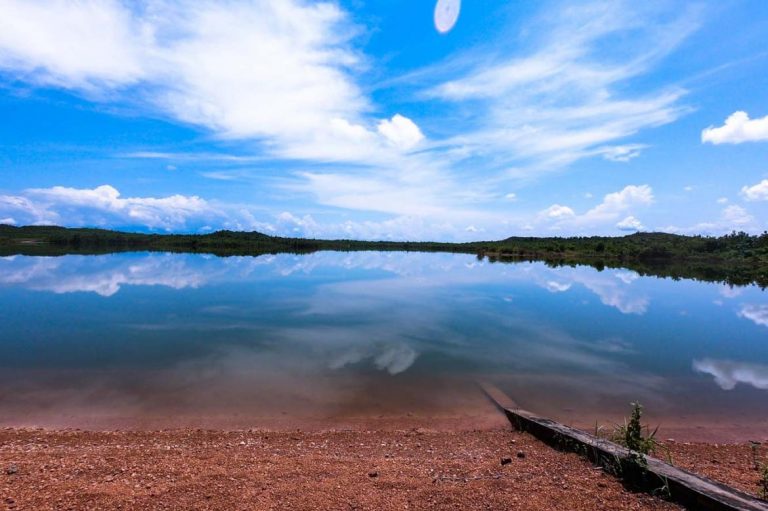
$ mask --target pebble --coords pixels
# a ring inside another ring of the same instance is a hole
[[[501,466],[509,464],[512,462],[512,458],[508,457],[504,457],[502,458],[501,459]]]
[[[374,478],[378,477],[378,472],[374,471],[370,471],[368,474],[369,477]]]
[[[18,471],[18,467],[15,465],[13,464],[9,466],[8,467],[6,471],[7,474],[10,475],[16,474]]]
[[[522,459],[526,457],[526,455],[524,451],[518,451],[517,453],[517,457]]]

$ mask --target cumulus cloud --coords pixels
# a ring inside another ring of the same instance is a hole
[[[616,272],[614,276],[626,284],[630,284],[639,279],[641,277],[636,272],[630,271],[624,271],[620,272]]]
[[[719,235],[730,232],[737,228],[749,232],[757,232],[761,229],[754,217],[747,210],[740,206],[736,205],[730,205],[723,209],[720,214],[719,218],[713,221],[701,222],[688,227],[681,227],[673,225],[659,228],[660,231],[681,234],[696,234]]]
[[[577,214],[569,207],[556,204],[539,213],[538,218],[555,222],[552,227],[558,229],[566,229],[597,228],[603,226],[612,225],[631,209],[652,204],[654,200],[653,191],[649,185],[630,185],[621,190],[605,195],[601,203],[581,215]],[[638,230],[643,228],[642,224],[633,216],[629,215],[614,225],[620,230]]]
[[[752,186],[744,186],[741,191],[742,194],[746,200],[751,201],[755,201],[768,200],[768,179],[766,179]]]
[[[617,273],[613,279],[609,274],[593,271],[584,271],[580,269],[560,268],[549,271],[552,275],[532,275],[542,287],[553,293],[569,291],[576,284],[580,284],[598,296],[603,304],[615,308],[624,314],[632,314],[641,315],[646,313],[651,300],[646,296],[638,293],[631,288],[631,284],[640,277],[634,272]]]
[[[103,185],[92,189],[81,189],[58,186],[27,190],[20,196],[0,196],[0,214],[13,213],[20,223],[35,224],[94,225],[103,225],[140,226],[152,229],[164,229],[169,230],[187,227],[187,221],[194,219],[198,220],[219,214],[207,201],[196,196],[175,195],[157,198],[151,197],[122,197],[119,191],[110,185]]]
[[[740,383],[746,384],[758,389],[768,390],[768,366],[757,364],[737,362],[726,360],[709,359],[693,360],[693,369],[697,372],[707,374],[713,376],[717,385],[724,390],[732,390]]]
[[[747,212],[743,207],[736,205],[732,205],[725,207],[722,213],[724,221],[730,224],[730,225],[738,227],[750,224],[754,222],[754,217]]]
[[[411,367],[418,357],[418,353],[406,343],[388,343],[382,346],[371,346],[361,347],[357,346],[343,352],[334,356],[328,365],[332,369],[340,369],[351,364],[356,364],[368,359],[372,360],[377,369],[386,371],[391,375],[399,374]]]
[[[411,149],[417,145],[425,138],[419,127],[410,119],[399,114],[395,114],[390,120],[382,120],[378,126],[378,132],[383,136],[392,144],[399,149],[406,150]]]
[[[729,116],[726,120],[724,125],[720,127],[711,126],[703,130],[701,137],[703,143],[709,143],[717,145],[722,144],[738,144],[746,142],[764,141],[768,141],[768,116],[757,119],[750,119],[749,115],[743,111],[737,111]]]
[[[768,327],[768,305],[744,304],[738,313],[739,317],[752,320],[755,324]]]
[[[4,218],[0,219],[0,224],[9,225],[16,225],[16,223],[17,223],[15,219],[10,217],[6,217],[8,218]]]
[[[575,212],[570,207],[564,206],[558,204],[554,204],[540,213],[546,217],[551,219],[555,219],[570,218],[575,216]]]
[[[186,258],[176,256],[153,254],[137,258],[128,258],[108,255],[102,256],[98,265],[81,256],[66,256],[62,258],[21,258],[10,261],[3,265],[0,274],[0,284],[16,286],[37,291],[48,291],[58,294],[81,292],[92,292],[106,298],[115,295],[125,286],[163,286],[175,289],[195,288],[205,283],[211,275],[200,269],[191,267]]]
[[[652,188],[647,185],[629,185],[620,191],[607,194],[604,198],[601,204],[590,210],[584,215],[588,220],[609,219],[614,218],[631,207],[639,205],[649,205],[653,203],[654,199]]]
[[[567,291],[571,288],[572,284],[570,283],[563,283],[555,281],[550,281],[545,282],[545,288],[549,291],[553,293],[563,292]]]
[[[402,344],[390,346],[381,353],[374,357],[374,364],[381,370],[386,370],[389,374],[393,375],[401,373],[407,370],[415,361],[418,355],[410,346]]]
[[[643,229],[643,225],[638,219],[633,216],[628,216],[615,225],[619,230],[626,231],[638,231]]]

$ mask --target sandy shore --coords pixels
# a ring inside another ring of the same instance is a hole
[[[0,432],[0,509],[32,510],[63,509],[396,509],[662,510],[678,509],[675,505],[624,489],[620,483],[575,455],[556,452],[529,436],[504,429],[477,431],[436,431],[426,430],[376,431],[274,432],[260,431],[226,432],[191,430],[98,433],[94,432],[5,429]]]

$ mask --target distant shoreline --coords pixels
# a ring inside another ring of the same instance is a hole
[[[51,256],[73,254],[93,255],[120,252],[153,251],[184,253],[202,253],[220,256],[252,256],[281,253],[310,253],[320,251],[405,251],[459,253],[470,254],[496,262],[540,261],[554,265],[588,265],[600,270],[607,268],[627,268],[643,275],[692,279],[735,285],[755,284],[763,288],[768,287],[768,233],[756,236],[740,232],[719,237],[687,236],[663,233],[636,233],[621,237],[511,237],[503,240],[456,243],[435,242],[329,240],[276,237],[257,232],[220,231],[209,234],[147,234],[85,228],[69,228],[54,226],[18,226],[0,225],[0,255],[28,255]]]

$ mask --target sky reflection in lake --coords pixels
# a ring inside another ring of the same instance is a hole
[[[493,380],[526,408],[577,423],[624,414],[629,401],[640,399],[652,413],[672,423],[701,418],[741,425],[765,421],[768,379],[768,296],[757,287],[731,288],[717,284],[640,277],[632,271],[577,267],[551,268],[541,263],[493,264],[468,255],[370,252],[221,258],[200,255],[126,254],[95,256],[0,258],[0,306],[3,328],[0,334],[0,424],[102,424],[141,425],[146,418],[178,417],[181,424],[205,423],[204,417],[239,418],[231,424],[258,424],[267,417],[302,416],[333,418],[371,414],[440,413],[466,406],[478,377]]]

